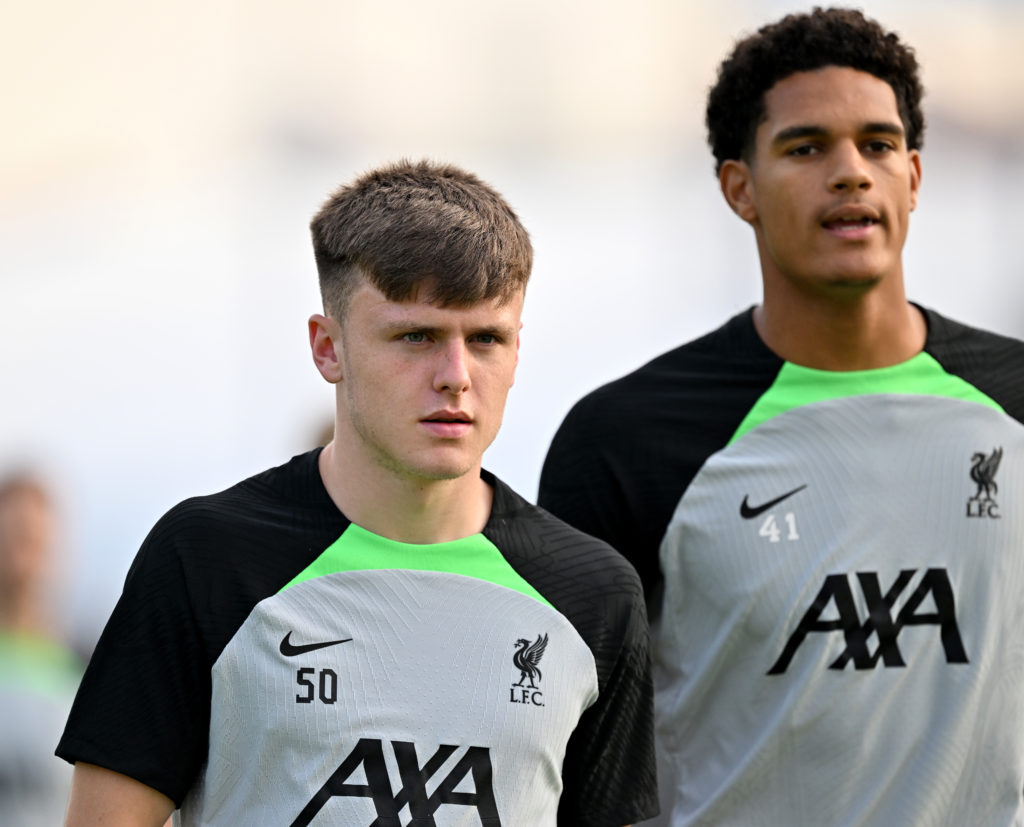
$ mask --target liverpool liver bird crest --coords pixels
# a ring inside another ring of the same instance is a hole
[[[542,674],[538,666],[548,643],[548,634],[538,635],[536,640],[532,643],[526,639],[519,638],[513,645],[519,647],[513,656],[513,663],[521,672],[520,680],[514,686],[522,686],[525,680],[529,680],[531,688],[536,688],[534,680],[541,680]]]
[[[981,452],[974,453],[972,457],[972,466],[970,472],[971,479],[978,485],[977,493],[970,500],[993,500],[993,494],[998,493],[998,487],[994,479],[1002,457],[1003,452],[1002,448],[997,448],[988,456]]]

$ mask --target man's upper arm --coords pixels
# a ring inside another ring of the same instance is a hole
[[[77,762],[74,769],[71,794],[65,826],[73,827],[160,827],[166,823],[175,806],[171,799],[154,789],[130,777],[95,765]]]

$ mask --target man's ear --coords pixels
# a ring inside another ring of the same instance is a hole
[[[515,349],[515,358],[513,370],[512,381],[510,386],[515,384],[515,374],[519,364],[520,356],[521,334],[523,324],[521,321],[516,334]]]
[[[910,198],[910,208],[912,212],[917,205],[921,182],[922,173],[921,156],[919,150],[911,150],[909,154],[910,176],[910,185],[911,189]]]
[[[325,380],[334,385],[343,378],[340,354],[341,350],[340,326],[336,320],[320,314],[313,314],[308,321],[309,338],[313,360],[318,370]]]
[[[723,195],[730,207],[740,218],[749,223],[753,223],[757,217],[751,170],[748,164],[741,160],[726,160],[722,165],[719,174],[720,187]]]

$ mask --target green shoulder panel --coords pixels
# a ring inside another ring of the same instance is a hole
[[[310,579],[345,572],[373,570],[413,570],[455,574],[476,578],[517,591],[546,605],[551,605],[531,584],[520,576],[507,561],[498,548],[481,533],[454,541],[431,544],[412,544],[395,541],[375,534],[353,523],[343,532],[341,536],[284,587],[282,591]]]
[[[884,394],[907,394],[936,396],[973,402],[1003,411],[1000,405],[966,381],[946,371],[938,361],[928,353],[922,352],[905,362],[889,367],[869,370],[838,372],[818,370],[786,362],[773,383],[753,406],[730,439],[730,445],[751,430],[783,413],[802,406],[835,399],[857,396]]]

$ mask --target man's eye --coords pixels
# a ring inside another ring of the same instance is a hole
[[[498,337],[494,334],[479,334],[474,337],[474,339],[477,343],[486,344],[493,344],[498,342]]]
[[[812,144],[801,144],[789,150],[789,154],[793,156],[807,156],[816,153],[818,148]]]
[[[426,334],[422,332],[406,332],[402,338],[409,343],[424,343],[427,339]]]
[[[894,147],[891,142],[884,140],[873,140],[868,143],[867,147],[869,151],[877,153],[883,153],[891,151],[895,148]]]

